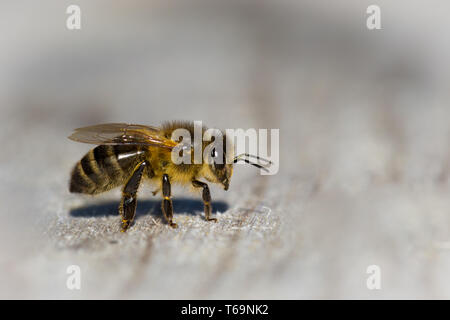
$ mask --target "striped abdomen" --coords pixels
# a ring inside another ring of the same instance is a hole
[[[145,160],[146,155],[143,149],[134,145],[100,145],[90,151],[77,163],[72,172],[69,188],[70,192],[79,193],[94,194],[104,192],[124,184],[131,175],[134,169],[141,161]]]

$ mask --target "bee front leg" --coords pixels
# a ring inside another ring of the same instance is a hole
[[[211,197],[209,188],[207,184],[197,180],[193,180],[192,183],[194,187],[199,187],[203,188],[202,197],[204,204],[205,219],[208,221],[212,221],[217,222],[217,218],[211,218],[211,213],[212,209],[211,204]]]
[[[172,222],[173,214],[173,207],[171,197],[171,186],[168,174],[164,174],[162,178],[162,189],[163,197],[162,206],[162,210],[166,219],[171,227],[176,228],[177,228],[177,224]]]
[[[137,193],[140,183],[142,177],[143,171],[147,164],[145,161],[137,166],[134,170],[131,176],[128,180],[122,192],[122,198],[119,207],[119,212],[122,217],[122,228],[121,232],[125,232],[129,227],[134,219],[136,210],[137,202]]]

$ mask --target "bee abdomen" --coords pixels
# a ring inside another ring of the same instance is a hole
[[[69,186],[69,191],[73,193],[80,193],[93,194],[94,192],[95,186],[90,179],[85,173],[82,168],[80,162],[74,167],[74,168],[71,175],[70,185]]]
[[[139,150],[136,146],[112,145],[100,145],[90,151],[78,162],[73,170],[69,188],[70,192],[78,193],[93,194],[104,192],[123,184],[125,179],[129,176],[134,168],[143,157],[143,152]]]

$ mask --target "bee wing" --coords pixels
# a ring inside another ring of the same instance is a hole
[[[166,138],[160,134],[160,129],[156,127],[132,124],[120,123],[110,123],[84,127],[75,129],[73,134],[68,137],[71,140],[84,143],[109,145],[128,144],[162,147],[171,149],[178,144],[174,141]]]

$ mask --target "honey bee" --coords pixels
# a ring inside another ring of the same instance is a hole
[[[123,186],[121,199],[118,211],[122,218],[121,231],[125,232],[130,226],[134,218],[137,204],[137,192],[142,180],[146,180],[156,187],[153,196],[162,191],[162,211],[170,227],[176,228],[177,224],[173,222],[173,207],[171,197],[171,184],[190,185],[193,190],[202,190],[205,217],[206,221],[218,221],[212,217],[211,194],[207,183],[199,180],[204,179],[209,182],[221,184],[225,190],[228,190],[233,170],[233,163],[244,161],[259,168],[266,170],[272,162],[254,155],[243,154],[234,157],[234,147],[231,141],[224,136],[223,150],[211,149],[211,161],[198,164],[174,163],[171,159],[171,152],[181,142],[172,139],[172,134],[177,128],[185,129],[194,137],[194,122],[168,122],[159,127],[120,123],[102,124],[75,129],[73,134],[68,138],[74,141],[98,145],[87,153],[75,166],[72,171],[69,188],[70,192],[94,195],[108,191],[119,186]],[[265,161],[265,165],[252,162],[248,158],[254,158]],[[202,153],[208,144],[202,140]],[[193,144],[188,147],[192,152]],[[202,133],[207,129],[202,126]]]

